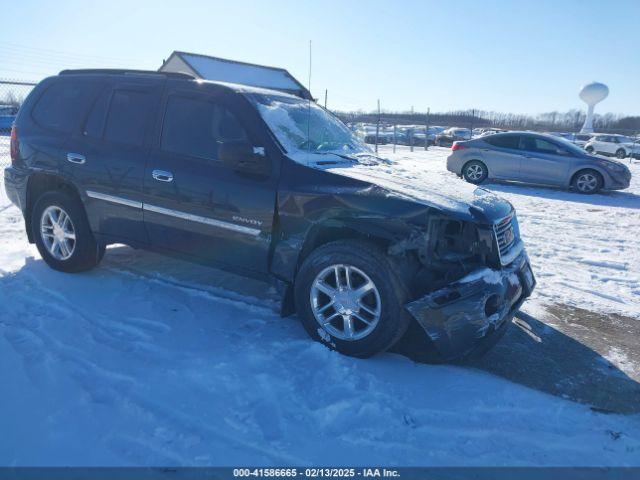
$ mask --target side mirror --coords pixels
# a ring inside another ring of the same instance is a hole
[[[264,147],[255,147],[248,142],[244,141],[227,141],[219,145],[218,150],[218,158],[233,171],[250,176],[261,177],[269,176],[271,172],[271,163],[268,157],[266,156]]]

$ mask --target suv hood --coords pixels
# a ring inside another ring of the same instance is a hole
[[[327,154],[322,156],[314,155],[316,162],[306,164],[311,167],[320,169],[340,176],[347,177],[381,187],[386,196],[394,196],[436,209],[462,219],[490,223],[509,214],[513,208],[510,203],[485,189],[467,183],[446,172],[413,169],[395,162],[375,157],[359,157],[359,163],[352,162],[338,155]]]

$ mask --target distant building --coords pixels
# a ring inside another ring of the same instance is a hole
[[[285,69],[258,65],[199,54],[178,51],[174,51],[158,70],[160,71],[188,73],[199,79],[235,83],[283,91],[307,99],[312,98],[308,90]]]

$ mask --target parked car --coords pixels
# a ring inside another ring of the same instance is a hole
[[[623,159],[629,156],[640,158],[640,144],[633,138],[621,135],[609,134],[597,134],[583,146],[587,152],[610,156],[614,156],[619,159]]]
[[[478,135],[481,137],[482,137],[495,134],[498,133],[502,133],[507,131],[508,130],[504,130],[489,128],[491,129],[482,129],[482,132]]]
[[[526,132],[508,132],[455,143],[447,160],[447,169],[463,177],[470,183],[478,184],[488,179],[508,180],[570,188],[585,194],[595,193],[602,189],[616,190],[628,188],[631,177],[630,170],[622,163],[589,154],[582,149],[565,140],[548,135]]]
[[[557,132],[553,131],[555,132],[545,132],[546,135],[548,135],[561,138],[566,140],[570,140],[572,139],[574,134],[569,132]]]
[[[18,107],[11,105],[0,105],[0,134],[9,134],[13,123],[15,121],[16,115],[18,111]]]
[[[433,140],[435,136],[433,133],[429,133],[429,140],[427,138],[426,127],[421,125],[411,125],[407,126],[403,126],[403,142],[405,145],[424,146],[427,139],[428,145],[433,145]]]
[[[11,138],[11,166],[5,169],[5,187],[9,197],[23,212],[27,236],[51,268],[68,273],[91,269],[101,261],[107,244],[120,243],[152,250],[271,282],[283,292],[282,310],[285,315],[296,311],[310,336],[343,353],[364,358],[387,349],[405,335],[412,324],[411,339],[419,334],[443,358],[458,358],[487,348],[503,334],[515,313],[535,285],[512,205],[489,192],[469,185],[443,189],[438,181],[416,188],[414,180],[383,182],[390,165],[373,154],[339,119],[312,102],[286,93],[232,84],[198,81],[182,73],[85,70],[62,72],[39,83],[29,95],[17,117]]]
[[[446,130],[440,134],[435,136],[435,145],[443,147],[451,146],[455,141],[466,140],[471,139],[471,130],[464,128],[460,128],[454,127]]]
[[[359,128],[356,133],[365,143],[370,144],[374,144],[383,145],[388,143],[386,134],[381,126],[376,133],[376,126],[365,125]]]
[[[592,134],[577,133],[572,136],[572,137],[567,140],[569,140],[576,145],[584,148],[594,135]]]

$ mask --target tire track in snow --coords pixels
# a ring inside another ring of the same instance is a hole
[[[90,345],[80,344],[71,345],[50,336],[40,324],[30,328],[18,319],[22,316],[14,313],[11,327],[14,333],[7,338],[23,358],[29,369],[34,370],[34,353],[45,351],[69,365],[69,373],[94,402],[115,406],[127,404],[136,405],[139,410],[139,417],[147,417],[148,430],[146,436],[147,442],[142,442],[140,438],[133,443],[143,446],[155,458],[177,459],[168,452],[160,448],[155,452],[151,447],[155,438],[153,432],[159,424],[164,424],[178,439],[185,428],[201,438],[217,439],[225,444],[234,445],[242,451],[252,451],[275,464],[305,464],[304,459],[235,437],[198,421],[187,415],[135,393],[131,387],[136,381],[135,377],[122,375],[105,369],[85,359],[97,356],[95,348]],[[12,283],[21,283],[21,289],[9,284],[7,292],[19,292],[28,291],[29,293],[8,293],[8,300],[15,304],[23,306],[27,311],[36,311],[45,305],[54,312],[57,318],[67,318],[72,322],[79,318],[88,328],[87,332],[97,343],[132,354],[127,347],[118,348],[115,342],[100,342],[101,335],[110,335],[109,330],[97,335],[94,330],[105,331],[103,325],[94,319],[94,314],[72,304],[60,293],[45,286],[31,274],[25,274],[20,281],[17,276],[13,276]],[[246,304],[237,300],[221,299],[208,292],[195,291],[196,295],[212,302],[222,301],[235,307],[248,308]],[[121,440],[125,443],[126,437],[121,438],[111,435],[109,444],[122,446]],[[271,310],[253,307],[254,313],[274,315]],[[194,294],[193,289],[180,287],[188,294]],[[119,338],[118,341],[125,342],[132,339]],[[162,286],[176,287],[170,283]],[[116,449],[121,453],[126,450]]]

